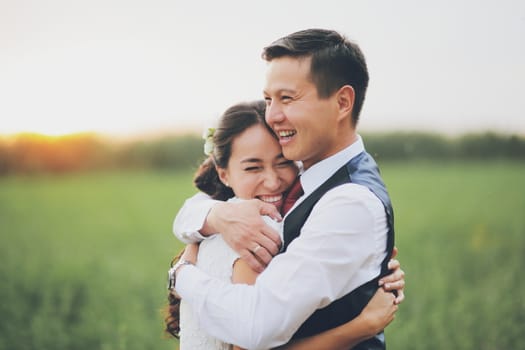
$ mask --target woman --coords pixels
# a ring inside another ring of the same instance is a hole
[[[262,101],[235,105],[227,110],[220,119],[218,128],[213,135],[213,148],[209,158],[199,167],[194,182],[199,189],[216,199],[235,201],[255,198],[274,204],[279,210],[282,206],[284,195],[297,177],[298,171],[295,163],[284,158],[279,143],[264,121],[265,102]],[[349,348],[379,332],[391,322],[397,309],[393,294],[380,289],[358,317],[348,323],[315,336],[286,345],[284,349],[326,349]],[[184,258],[197,263],[199,268],[218,278],[236,283],[254,284],[257,275],[224,241],[221,235],[216,235],[200,243],[200,248],[196,245],[189,245],[184,252]],[[180,345],[182,350],[191,349],[231,349],[231,346],[209,336],[200,330],[190,308],[182,301],[180,307]],[[176,322],[167,325],[177,328]],[[269,224],[274,225],[278,224],[268,219]],[[172,295],[172,301],[176,301]]]

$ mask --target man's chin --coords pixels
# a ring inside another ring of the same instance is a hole
[[[294,161],[301,161],[299,153],[295,151],[292,147],[288,147],[288,148],[283,147],[283,155],[286,159]]]

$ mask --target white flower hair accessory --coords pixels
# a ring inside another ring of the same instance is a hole
[[[213,137],[214,134],[216,129],[213,127],[207,127],[209,128],[205,129],[202,136],[205,141],[204,146],[204,153],[206,156],[210,156],[213,152],[214,148]]]

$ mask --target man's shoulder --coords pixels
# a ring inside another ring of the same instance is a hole
[[[380,201],[378,197],[366,186],[358,183],[348,182],[337,186],[329,190],[321,196],[319,202],[323,202],[328,201],[330,202],[335,200],[344,202],[353,203],[357,201]]]
[[[351,183],[346,183],[335,187],[324,193],[313,207],[311,216],[327,216],[331,217],[344,213],[353,217],[358,212],[362,215],[369,215],[376,216],[384,212],[383,204],[379,198],[367,187],[359,184]]]

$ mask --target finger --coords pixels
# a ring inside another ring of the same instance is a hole
[[[279,235],[276,231],[269,227],[265,225],[262,232],[264,234],[258,237],[258,243],[264,248],[266,249],[271,256],[275,256],[279,251],[281,244],[281,240]]]
[[[250,267],[250,268],[256,272],[260,273],[264,270],[264,266],[262,264],[250,251],[246,250],[245,249],[241,255],[241,258],[245,260],[245,261]]]
[[[400,266],[401,266],[399,261],[395,259],[391,259],[388,264],[388,269],[390,270],[394,270],[400,268]]]
[[[393,259],[397,256],[398,252],[398,248],[394,246],[393,249],[391,259]]]
[[[277,209],[273,204],[266,203],[262,201],[258,200],[257,200],[259,204],[259,213],[262,215],[266,215],[279,222],[282,221],[282,217],[278,210]]]
[[[404,271],[398,268],[399,269],[396,269],[390,274],[384,277],[379,280],[379,285],[381,286],[387,283],[390,283],[395,282],[400,280],[404,280],[405,276],[405,275]]]
[[[383,286],[384,290],[387,291],[400,290],[404,288],[405,286],[405,281],[403,280],[399,280],[394,282],[389,283],[385,283]]]
[[[259,261],[261,263],[265,266],[267,266],[271,260],[273,256],[268,250],[261,245],[257,245],[255,249],[252,250],[252,253]]]
[[[404,300],[405,299],[405,295],[403,290],[398,290],[398,294],[394,302],[397,305],[401,304]]]

